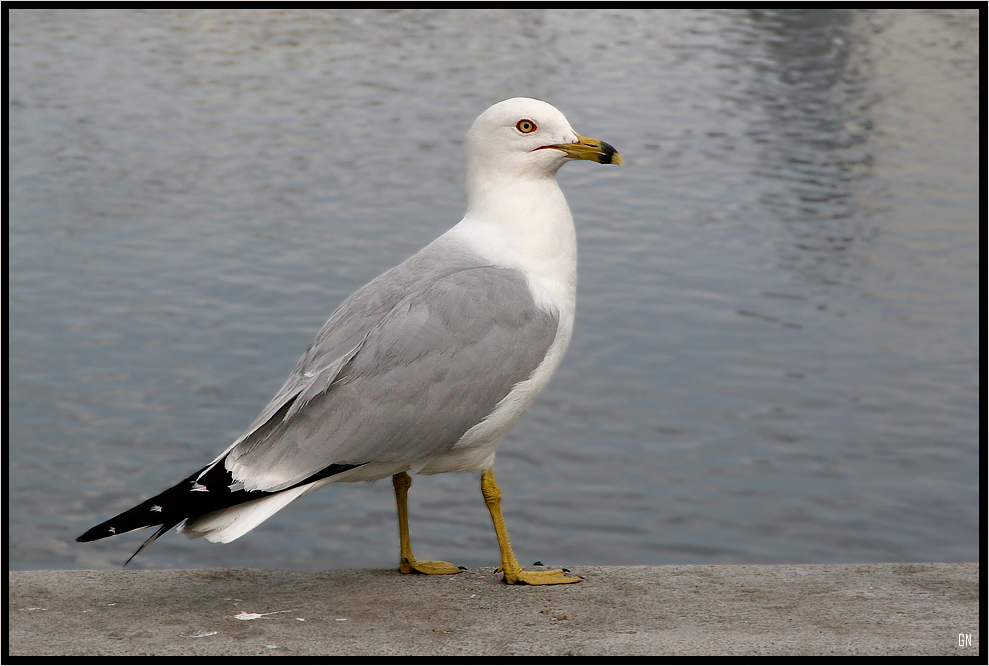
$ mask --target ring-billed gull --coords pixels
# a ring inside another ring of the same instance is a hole
[[[91,541],[145,527],[161,526],[133,555],[174,526],[190,537],[226,543],[243,535],[291,502],[334,481],[371,481],[392,476],[399,517],[401,572],[456,573],[461,569],[446,562],[417,561],[410,545],[407,512],[410,473],[481,472],[481,493],[489,509],[501,550],[504,579],[507,583],[552,584],[581,581],[561,570],[528,572],[519,567],[506,534],[493,467],[496,445],[536,399],[558,367],[571,336],[575,310],[576,242],[572,216],[554,175],[565,162],[576,159],[621,165],[621,157],[609,144],[576,134],[562,113],[548,103],[518,97],[493,105],[476,120],[467,137],[466,180],[468,205],[462,221],[405,262],[376,278],[344,301],[325,324],[282,387],[245,433],[210,463],[170,489],[87,531],[77,541]]]

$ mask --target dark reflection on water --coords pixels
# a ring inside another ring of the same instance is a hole
[[[580,132],[613,142],[627,160],[622,170],[570,164],[559,176],[577,220],[581,252],[578,322],[569,355],[552,386],[503,445],[497,462],[513,541],[522,557],[549,563],[640,564],[723,562],[952,561],[978,559],[979,369],[979,17],[977,11],[785,11],[49,12],[11,12],[9,62],[8,550],[11,568],[117,567],[143,537],[79,546],[71,538],[97,520],[144,498],[209,460],[255,417],[333,307],[350,292],[456,223],[462,212],[462,139],[477,113],[498,99],[525,93],[557,104]],[[226,547],[165,537],[131,566],[392,567],[396,538],[390,487],[381,483],[323,489]],[[493,563],[497,547],[473,477],[446,475],[416,480],[411,501],[417,553],[472,565]]]

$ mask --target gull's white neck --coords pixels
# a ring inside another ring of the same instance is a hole
[[[468,204],[465,218],[447,234],[469,245],[479,254],[496,265],[519,269],[526,275],[533,295],[539,305],[557,311],[569,319],[573,315],[576,287],[576,241],[572,215],[553,174],[483,174],[468,168]]]

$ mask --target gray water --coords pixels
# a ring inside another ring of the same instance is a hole
[[[86,545],[72,541],[81,531],[171,485],[212,459],[254,419],[337,303],[459,221],[463,210],[463,138],[477,114],[496,101],[516,95],[539,97],[561,108],[578,132],[608,141],[621,150],[625,167],[568,164],[559,175],[576,220],[581,253],[577,321],[571,349],[552,385],[499,449],[497,469],[508,524],[520,561],[571,565],[967,561],[980,559],[980,27],[978,10],[912,11],[76,11],[12,10],[9,19],[9,128],[7,545],[10,569],[118,567],[145,537],[141,532]],[[131,564],[135,568],[238,566],[306,568],[395,567],[398,556],[391,483],[330,486],[290,506],[241,540],[223,546],[167,534]],[[497,546],[475,477],[415,477],[410,514],[416,554],[472,566],[497,564]]]

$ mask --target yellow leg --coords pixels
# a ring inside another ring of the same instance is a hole
[[[504,573],[504,582],[511,584],[521,583],[535,585],[574,583],[580,582],[583,578],[569,576],[562,570],[538,571],[523,571],[515,558],[509,539],[500,507],[501,493],[496,483],[493,468],[486,469],[481,478],[481,487],[482,495],[491,515],[503,559],[501,569]]]
[[[407,498],[409,489],[411,485],[411,479],[407,473],[401,472],[392,477],[396,498],[400,535],[400,571],[405,574],[412,573],[437,574],[457,574],[462,569],[450,563],[437,561],[417,561],[412,551],[409,531]]]

